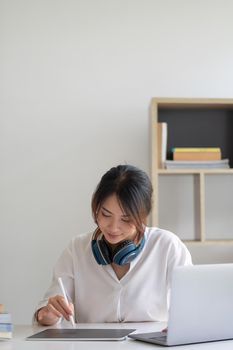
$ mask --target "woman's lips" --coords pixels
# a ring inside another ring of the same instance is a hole
[[[112,233],[107,233],[108,236],[113,239],[118,239],[122,236],[121,235],[111,234]]]

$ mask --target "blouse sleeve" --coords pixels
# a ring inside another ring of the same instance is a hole
[[[168,251],[168,255],[167,274],[167,284],[170,289],[171,280],[173,269],[177,266],[193,265],[192,264],[192,260],[191,255],[187,248],[181,240],[177,237],[176,238],[171,244]]]
[[[55,265],[53,272],[53,276],[52,281],[49,288],[46,292],[43,299],[39,302],[36,308],[35,313],[41,308],[47,305],[48,299],[53,296],[61,295],[61,292],[58,281],[58,277],[61,277],[66,291],[68,300],[74,303],[74,272],[72,252],[72,241],[67,248],[63,252]]]

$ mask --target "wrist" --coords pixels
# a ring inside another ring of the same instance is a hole
[[[39,312],[43,309],[41,308],[37,310],[34,315],[34,318],[37,323],[40,323],[38,316],[39,316]]]

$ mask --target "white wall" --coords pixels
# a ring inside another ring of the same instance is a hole
[[[124,162],[131,163],[149,171],[148,108],[152,96],[180,97],[232,97],[233,26],[232,22],[233,4],[230,0],[31,0],[0,0],[0,158],[1,162],[0,181],[0,302],[5,303],[15,323],[30,323],[33,308],[49,284],[52,268],[59,254],[72,236],[93,229],[90,207],[91,195],[102,173],[112,166]]]

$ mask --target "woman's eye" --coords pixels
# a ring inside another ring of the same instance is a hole
[[[126,223],[129,223],[130,220],[127,218],[122,218],[122,221]]]
[[[108,215],[103,212],[102,211],[102,216],[106,217],[110,217],[110,215]]]

